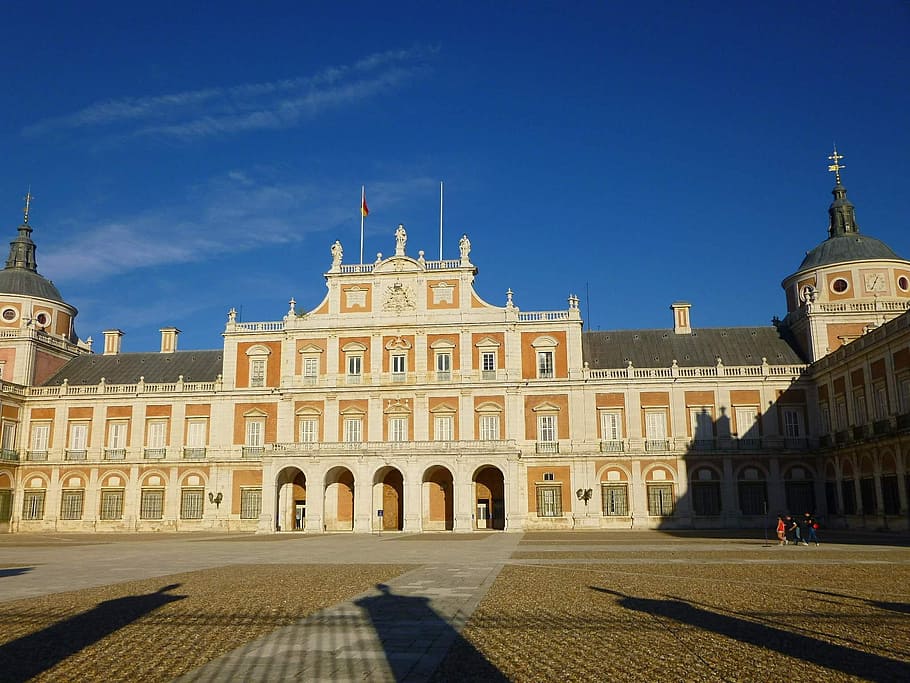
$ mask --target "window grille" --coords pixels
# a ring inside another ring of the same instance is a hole
[[[22,520],[40,520],[44,518],[45,490],[25,490],[23,497],[23,505]]]
[[[745,515],[761,515],[765,514],[767,503],[767,489],[765,481],[741,481],[738,483],[739,505],[741,513]]]
[[[696,515],[713,516],[719,515],[721,511],[721,494],[719,481],[709,481],[703,482],[694,482],[692,486],[693,508]]]
[[[654,516],[671,516],[674,511],[674,504],[672,484],[649,484],[647,487],[649,515]]]
[[[626,484],[606,484],[602,486],[603,512],[604,516],[628,516],[628,488]]]
[[[162,519],[163,515],[164,499],[164,489],[142,489],[141,493],[140,508],[140,518],[151,520]]]
[[[122,518],[123,511],[124,489],[102,490],[101,496],[100,520],[118,520]]]
[[[83,510],[84,490],[63,490],[61,498],[61,509],[60,516],[62,520],[77,520],[82,518]]]
[[[537,486],[537,512],[539,517],[555,517],[562,516],[561,485],[549,485],[547,486]]]
[[[181,519],[203,519],[204,490],[201,488],[183,488],[181,491],[181,506],[180,513]]]
[[[261,501],[262,497],[261,488],[241,488],[241,498],[240,519],[258,519],[261,513]]]

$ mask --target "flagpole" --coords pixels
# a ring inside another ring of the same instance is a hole
[[[363,184],[362,187],[361,217],[360,236],[360,263],[362,266],[364,262],[363,257],[364,233],[364,217],[363,207],[365,204],[365,187]]]
[[[440,181],[440,207],[439,230],[439,260],[442,261],[443,259],[443,181]]]

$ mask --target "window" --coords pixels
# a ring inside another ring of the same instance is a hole
[[[83,512],[84,491],[80,489],[78,490],[63,490],[61,497],[61,507],[60,516],[62,520],[78,520],[82,518]]]
[[[540,415],[537,420],[538,424],[538,441],[545,442],[554,442],[557,440],[556,423],[556,415]]]
[[[486,380],[496,379],[496,353],[493,351],[483,351],[481,354],[481,365],[482,379],[488,379]]]
[[[261,488],[241,488],[241,496],[240,519],[258,519],[261,513]]]
[[[820,403],[819,405],[820,425],[822,434],[828,434],[831,430],[831,421],[829,407],[827,403]]]
[[[440,352],[435,355],[436,365],[436,377],[437,381],[450,381],[451,379],[452,356],[450,352]]]
[[[538,378],[554,378],[554,368],[553,351],[548,350],[546,351],[537,351],[537,360]]]
[[[867,423],[867,416],[865,396],[863,392],[857,392],[854,396],[854,410],[855,424],[859,426],[863,425]]]
[[[87,447],[88,423],[71,423],[70,428],[69,451],[80,454],[84,457]]]
[[[42,520],[44,515],[45,490],[25,490],[23,498],[22,520]]]
[[[537,486],[537,513],[539,517],[555,517],[562,516],[561,485],[547,485],[545,486]]]
[[[617,411],[600,411],[601,441],[601,452],[621,452],[623,449],[621,426],[621,413]]]
[[[719,515],[721,511],[721,493],[719,477],[712,469],[702,468],[695,472],[692,484],[692,491],[693,509],[696,515],[711,516]]]
[[[486,441],[494,441],[500,439],[500,418],[498,414],[492,414],[488,415],[481,415],[479,420],[480,430],[480,439]]]
[[[881,420],[887,418],[887,393],[885,383],[877,384],[873,387],[873,411],[875,420]]]
[[[673,489],[672,484],[667,483],[665,484],[647,484],[648,505],[649,515],[654,516],[672,516],[674,509]]]
[[[344,418],[343,433],[344,441],[350,443],[360,443],[362,440],[362,419],[358,417],[356,418]]]
[[[126,449],[127,427],[127,422],[110,422],[108,425],[108,438],[105,456],[108,458],[114,457],[121,458],[125,456]]]
[[[663,409],[658,410],[647,410],[645,413],[645,420],[646,434],[645,449],[648,451],[663,450],[669,450],[669,443],[667,437],[667,412]]]
[[[402,382],[406,380],[407,364],[407,356],[403,354],[396,354],[391,356],[391,361],[393,381]]]
[[[266,358],[254,358],[250,360],[250,387],[265,387],[266,371]]]
[[[166,446],[167,426],[167,422],[158,420],[159,421],[149,421],[147,429],[147,447],[150,449],[164,449]]]
[[[140,506],[140,519],[149,520],[157,520],[162,519],[163,515],[164,499],[164,490],[159,488],[143,488],[141,491]]]
[[[299,441],[302,443],[312,443],[316,442],[318,423],[317,419],[313,418],[301,418],[299,424]]]
[[[261,417],[247,417],[245,424],[245,440],[243,450],[244,455],[258,455],[262,453],[264,449],[265,418]]]
[[[454,418],[450,415],[444,415],[434,417],[434,438],[438,441],[449,441],[453,440],[454,426]]]
[[[16,442],[16,423],[8,422],[4,422],[2,429],[2,437],[0,437],[0,446],[4,452],[4,453],[15,452]]]
[[[362,374],[363,355],[353,355],[349,354],[347,357],[347,382],[350,384],[358,384],[361,382]]]
[[[802,437],[802,415],[800,410],[796,408],[791,408],[785,407],[783,410],[784,432],[784,436],[788,438],[798,438]]]
[[[310,356],[303,359],[303,376],[306,384],[315,384],[318,377],[318,372],[319,358],[317,357]]]
[[[395,442],[402,442],[408,440],[408,419],[405,417],[393,417],[389,419],[389,440]]]
[[[602,484],[603,514],[606,516],[628,516],[628,488],[627,484]]]
[[[118,520],[122,518],[123,509],[124,493],[124,489],[106,489],[101,491],[101,497],[100,520]]]
[[[181,491],[181,500],[180,515],[181,519],[202,519],[203,515],[204,495],[204,489],[196,487],[190,488],[185,487]]]
[[[847,428],[847,415],[846,402],[843,396],[836,397],[835,408],[835,413],[836,429],[842,430]]]
[[[713,407],[709,406],[689,408],[689,417],[693,444],[696,449],[709,449],[713,447],[714,432]]]
[[[51,424],[32,424],[31,453],[35,454],[38,453],[46,455],[48,449]]]
[[[910,377],[905,376],[899,379],[899,394],[902,413],[910,413]]]

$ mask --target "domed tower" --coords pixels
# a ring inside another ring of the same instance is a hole
[[[832,192],[834,199],[829,208],[828,238],[806,254],[797,271],[783,281],[782,286],[786,292],[788,312],[784,322],[810,362],[815,361],[910,308],[910,261],[901,258],[889,247],[879,240],[859,233],[853,204],[848,200],[846,188],[841,184],[840,170],[844,168],[839,162],[843,159],[835,147],[828,170],[835,173],[836,184]]]
[[[32,197],[30,193],[26,196],[23,222],[18,229],[18,235],[10,244],[9,256],[4,269],[0,273],[0,379],[25,385],[39,384],[75,356],[90,350],[87,346],[80,345],[74,327],[76,308],[66,303],[53,283],[37,273],[36,246],[31,237],[32,229],[28,222]]]

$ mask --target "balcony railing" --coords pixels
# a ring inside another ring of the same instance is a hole
[[[104,460],[121,460],[125,459],[126,455],[126,448],[104,448]]]
[[[897,429],[901,431],[906,430],[910,430],[910,413],[905,413],[897,416],[896,423]]]
[[[620,440],[602,440],[600,443],[600,452],[605,453],[620,453],[624,451],[624,443]]]
[[[31,461],[46,461],[48,458],[48,451],[44,450],[39,451],[26,451],[26,460]]]
[[[164,459],[166,456],[166,448],[145,448],[143,452],[144,459]]]
[[[415,453],[428,452],[471,453],[516,453],[518,449],[515,440],[464,440],[442,441],[421,440],[396,442],[378,441],[348,442],[311,442],[277,443],[271,445],[271,452],[277,455],[311,454],[315,455],[356,453],[366,455],[384,455],[390,452],[411,452]]]
[[[19,461],[19,454],[17,450],[11,449],[7,449],[3,448],[5,449],[0,449],[0,460],[10,462],[15,462]]]
[[[447,382],[451,381],[451,371],[436,371],[436,381],[441,382]]]
[[[536,444],[536,453],[548,453],[559,454],[559,441],[537,441]]]
[[[482,380],[495,380],[497,376],[496,370],[482,370],[481,375]]]
[[[855,425],[852,429],[853,437],[854,440],[858,441],[862,440],[868,436],[868,426],[864,424],[859,425]]]
[[[714,438],[706,439],[701,439],[697,438],[692,441],[692,446],[693,450],[698,451],[712,451],[716,449],[716,442]]]
[[[736,440],[736,449],[742,451],[752,451],[761,450],[763,445],[761,438],[750,438],[741,438]]]
[[[785,437],[783,442],[784,450],[808,450],[808,439],[799,437]]]
[[[87,450],[75,450],[67,449],[65,452],[65,460],[70,461],[82,461],[86,460],[87,456]]]
[[[242,448],[242,457],[254,459],[255,458],[260,458],[265,452],[265,446],[250,446],[244,445]]]
[[[206,455],[206,447],[183,447],[183,459],[194,460],[204,459]]]
[[[873,422],[872,429],[874,435],[879,436],[884,435],[890,433],[891,429],[891,423],[889,419],[885,418]]]
[[[645,447],[645,451],[649,452],[662,451],[670,451],[670,443],[669,439],[646,439],[644,443]]]

